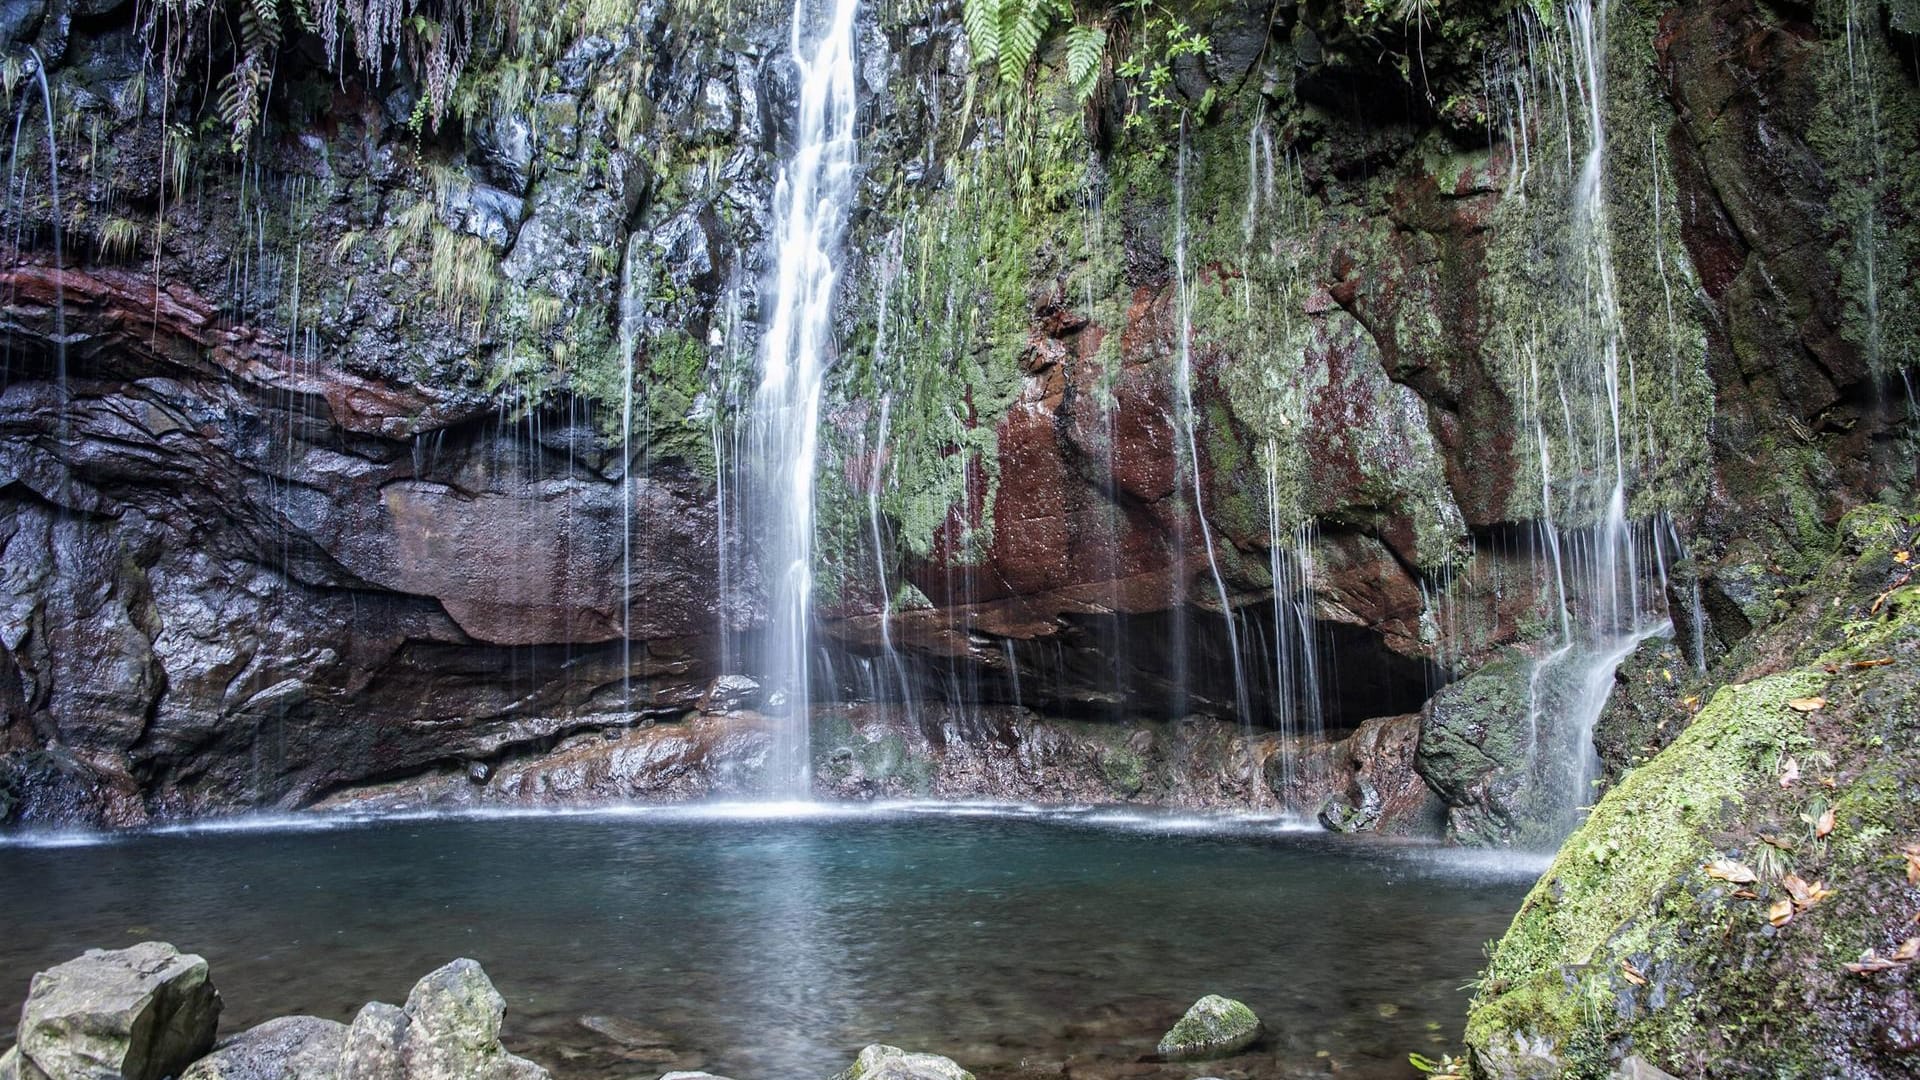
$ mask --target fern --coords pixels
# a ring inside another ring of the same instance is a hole
[[[1091,98],[1098,82],[1106,43],[1106,31],[1100,27],[1075,24],[1067,29],[1066,48],[1069,82],[1078,100],[1083,104]]]
[[[1002,81],[1009,84],[1020,82],[1036,53],[1053,14],[1049,8],[1043,6],[1044,0],[1005,0],[1002,6],[999,36],[999,73]]]
[[[963,16],[965,29],[973,51],[975,63],[983,63],[997,58],[1000,47],[999,33],[1001,16],[1002,0],[965,0]]]

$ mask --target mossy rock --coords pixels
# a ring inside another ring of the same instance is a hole
[[[834,1080],[974,1080],[974,1076],[949,1058],[927,1053],[911,1053],[894,1046],[872,1044],[863,1049],[853,1065]]]
[[[1169,1060],[1184,1061],[1201,1060],[1229,1056],[1248,1046],[1259,1037],[1261,1026],[1257,1017],[1249,1007],[1239,1001],[1211,994],[1198,1000],[1159,1042],[1158,1053]]]
[[[1467,1041],[1476,1077],[1608,1077],[1629,1052],[1679,1076],[1913,1075],[1920,1071],[1920,1018],[1908,966],[1856,973],[1845,966],[1867,954],[1888,956],[1910,935],[1920,889],[1908,882],[1900,847],[1920,835],[1920,596],[1903,596],[1904,569],[1887,552],[1910,549],[1920,529],[1878,508],[1842,524],[1842,551],[1792,599],[1799,608],[1766,632],[1777,641],[1754,655],[1791,655],[1790,666],[1721,688],[1670,746],[1624,776],[1567,842],[1496,946],[1470,1011]],[[1793,902],[1810,882],[1833,890],[1806,905]]]

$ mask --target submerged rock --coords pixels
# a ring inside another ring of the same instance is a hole
[[[349,1029],[345,1024],[312,1016],[286,1016],[267,1021],[228,1040],[209,1055],[195,1062],[180,1076],[180,1080],[336,1080],[341,1070],[341,1060]]]
[[[1239,1001],[1211,994],[1200,998],[1158,1043],[1158,1054],[1172,1060],[1199,1060],[1230,1055],[1250,1045],[1260,1034],[1260,1021],[1251,1009]]]
[[[933,1054],[908,1052],[896,1047],[874,1043],[863,1049],[853,1066],[837,1076],[834,1080],[974,1080],[973,1075],[948,1058]]]
[[[0,1065],[0,1073],[23,1080],[155,1080],[174,1075],[212,1048],[221,1002],[204,959],[160,942],[144,942],[123,950],[89,950],[82,956],[35,975],[21,1017],[17,1046]]]

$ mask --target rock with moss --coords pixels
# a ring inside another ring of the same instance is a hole
[[[1228,1056],[1244,1049],[1260,1036],[1261,1022],[1248,1006],[1238,1001],[1210,993],[1199,999],[1160,1040],[1157,1050],[1161,1057],[1178,1061],[1202,1060]]]
[[[1687,726],[1694,708],[1707,697],[1704,678],[1684,656],[1673,635],[1658,635],[1643,642],[1617,667],[1611,692],[1595,726],[1594,743],[1608,782],[1613,782],[1667,745]]]
[[[349,1028],[335,1021],[311,1016],[289,1016],[269,1020],[223,1042],[214,1052],[196,1061],[180,1076],[180,1080],[336,1080],[340,1073],[341,1059]]]
[[[1467,1040],[1477,1077],[1609,1077],[1629,1052],[1676,1076],[1912,1076],[1920,1066],[1920,1032],[1907,943],[1920,891],[1908,877],[1909,847],[1920,828],[1920,593],[1897,556],[1920,540],[1920,528],[1885,509],[1852,514],[1839,530],[1843,547],[1823,571],[1788,591],[1784,613],[1732,662],[1758,667],[1718,691],[1674,743],[1624,777],[1566,843],[1494,950],[1471,1009]]]
[[[123,950],[95,950],[35,975],[20,1020],[18,1044],[0,1066],[12,1080],[156,1080],[175,1075],[211,1048],[222,1003],[204,959],[160,942],[143,942]]]
[[[975,1080],[972,1074],[947,1057],[926,1053],[912,1053],[893,1046],[874,1044],[864,1048],[850,1068],[836,1076],[834,1080]]]
[[[412,990],[403,1009],[375,1001],[362,1008],[348,1031],[341,1057],[340,1080],[387,1080],[396,1075],[413,1080],[546,1080],[546,1069],[506,1051],[499,1041],[505,1003],[476,961],[460,958],[423,977]]]
[[[1529,769],[1530,738],[1528,728],[1531,660],[1511,653],[1435,694],[1423,709],[1420,741],[1416,761],[1417,770],[1447,803],[1447,830],[1451,839],[1474,845],[1510,844],[1523,832],[1540,798]]]

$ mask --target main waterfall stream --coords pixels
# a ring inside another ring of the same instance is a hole
[[[506,1044],[568,1077],[648,1077],[676,1067],[751,1079],[829,1077],[875,1040],[951,1055],[986,1080],[1073,1060],[1075,1076],[1189,1077],[1189,1066],[1139,1063],[1168,1024],[1200,993],[1232,993],[1265,1017],[1272,1034],[1213,1075],[1279,1076],[1338,1067],[1346,1077],[1405,1077],[1409,1051],[1436,1053],[1456,1034],[1483,943],[1500,934],[1534,867],[1418,847],[1364,846],[1246,823],[1014,808],[827,808],[782,818],[752,804],[611,814],[311,823],[302,828],[131,835],[75,847],[0,846],[0,881],[36,883],[8,893],[8,930],[0,944],[0,1023],[12,1024],[32,973],[91,948],[159,938],[205,954],[226,1001],[225,1032],[289,1012],[348,1019],[365,999],[401,1000],[413,978],[457,955],[479,959],[508,1001]]]

